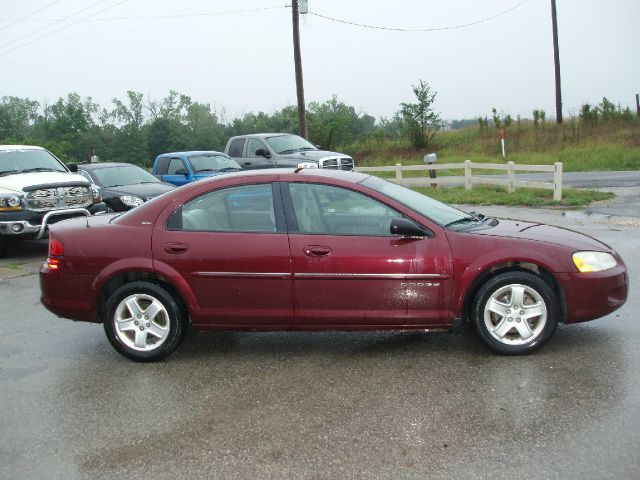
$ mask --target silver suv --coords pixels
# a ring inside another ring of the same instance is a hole
[[[297,135],[277,133],[261,133],[231,137],[226,144],[225,153],[232,158],[244,169],[283,168],[295,168],[301,163],[314,163],[320,168],[339,170],[353,170],[354,166],[353,157],[340,153],[320,150],[315,146]]]
[[[7,254],[9,239],[25,238],[40,239],[46,235],[48,225],[63,219],[80,216],[86,216],[106,210],[105,205],[101,201],[99,190],[84,177],[70,171],[58,158],[42,147],[17,145],[0,145],[0,258]]]

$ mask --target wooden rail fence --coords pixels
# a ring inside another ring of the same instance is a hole
[[[497,185],[506,186],[508,193],[513,193],[516,187],[523,187],[547,189],[553,190],[553,201],[560,201],[562,197],[562,177],[563,167],[561,162],[557,162],[552,165],[528,165],[524,164],[518,165],[511,161],[505,164],[483,163],[475,163],[467,160],[462,163],[413,165],[403,165],[399,163],[393,166],[361,167],[355,169],[360,172],[373,172],[380,171],[395,172],[395,179],[390,180],[396,183],[411,186],[433,186],[447,184],[464,183],[465,189],[470,190],[474,184]],[[434,172],[438,170],[456,170],[464,170],[464,176],[448,176],[435,178],[425,177],[403,177],[403,172],[410,171],[419,171]],[[515,172],[548,172],[553,173],[553,182],[517,180]],[[492,178],[484,176],[473,175],[473,169],[492,170],[506,170],[506,178]]]

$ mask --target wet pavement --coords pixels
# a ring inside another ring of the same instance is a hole
[[[39,305],[37,275],[32,274],[46,254],[46,242],[40,242],[0,262],[0,332],[0,479],[214,478],[360,478],[509,479],[514,478],[603,479],[637,478],[640,465],[640,301],[636,293],[640,275],[640,219],[575,211],[474,207],[486,214],[542,221],[570,228],[595,236],[618,250],[628,264],[632,292],[626,305],[608,317],[578,325],[560,326],[552,341],[536,354],[525,357],[499,357],[485,350],[467,328],[461,335],[397,333],[191,333],[179,349],[164,362],[140,365],[122,358],[109,346],[101,326],[58,319]]]

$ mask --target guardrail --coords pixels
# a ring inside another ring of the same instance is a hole
[[[366,167],[357,167],[356,170],[360,172],[373,172],[380,171],[395,172],[395,178],[390,181],[409,186],[434,186],[442,184],[464,183],[465,189],[470,190],[474,184],[481,184],[506,186],[508,193],[513,193],[516,187],[523,187],[547,189],[553,190],[553,201],[560,201],[562,197],[562,177],[563,167],[561,162],[557,162],[552,165],[528,165],[524,164],[518,165],[511,161],[505,164],[483,163],[475,163],[468,160],[462,163],[435,164],[421,165],[409,165],[403,166],[399,163],[392,166]],[[426,177],[403,177],[402,173],[408,171],[421,171],[434,172],[438,170],[454,170],[457,169],[464,170],[464,176],[450,176],[434,178]],[[517,180],[516,175],[517,171],[536,172],[548,172],[553,173],[553,182]],[[506,179],[496,178],[491,178],[484,176],[475,176],[471,173],[474,168],[485,170],[506,170]]]

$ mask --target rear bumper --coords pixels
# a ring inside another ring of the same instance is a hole
[[[41,294],[41,304],[57,316],[74,320],[93,322],[97,323],[101,321],[98,316],[95,299],[95,292],[92,287],[93,276],[83,275],[65,275],[58,271],[49,270],[46,263],[41,268],[39,277]]]

